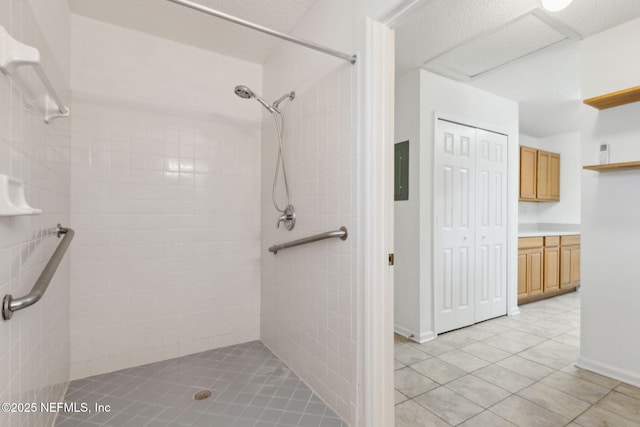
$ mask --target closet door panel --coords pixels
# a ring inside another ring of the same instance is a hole
[[[434,277],[436,332],[441,333],[475,323],[476,265],[474,222],[476,205],[475,196],[475,129],[439,120],[435,142],[434,207],[434,230],[435,234],[434,255],[436,267]]]
[[[506,314],[506,284],[507,276],[506,272],[507,212],[507,136],[478,129],[476,135],[476,210],[475,232],[477,263],[483,267],[476,271],[479,286],[476,301],[476,310],[475,321],[478,322]]]

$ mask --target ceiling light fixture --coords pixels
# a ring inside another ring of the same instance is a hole
[[[565,8],[571,4],[573,0],[542,0],[542,5],[547,11],[554,12],[559,11]]]

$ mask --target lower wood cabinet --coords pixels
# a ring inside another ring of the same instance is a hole
[[[518,276],[518,299],[534,297],[543,293],[543,277],[544,273],[543,264],[543,248],[542,246],[543,238],[533,237],[535,238],[523,238],[519,239]]]
[[[580,284],[580,235],[572,236],[554,236],[523,238],[519,238],[518,267],[518,303],[524,303],[529,302],[559,294],[575,288]]]
[[[545,293],[554,292],[560,289],[560,256],[559,237],[545,237],[544,256],[544,277],[543,284]]]
[[[560,285],[561,289],[571,289],[577,287],[580,283],[580,236],[562,236],[561,243],[561,255],[560,259],[561,265],[561,270]]]

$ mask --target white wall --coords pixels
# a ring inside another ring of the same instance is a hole
[[[350,425],[357,425],[357,294],[356,269],[358,250],[357,220],[355,102],[357,67],[317,52],[286,44],[276,51],[264,65],[264,91],[267,99],[275,99],[292,90],[296,91],[295,101],[282,105],[286,116],[286,147],[288,172],[292,201],[299,217],[293,232],[274,228],[278,214],[271,203],[271,188],[276,158],[276,138],[272,116],[263,114],[262,199],[262,264],[261,339],[289,366],[340,416]],[[305,16],[293,32],[297,36],[352,53],[355,38],[354,19],[354,2],[332,0],[317,3]],[[312,234],[338,229],[341,225],[349,229],[349,240],[341,241],[336,239],[282,251],[275,256],[267,252],[267,248],[277,242],[284,242]]]
[[[261,66],[78,16],[72,16],[72,88],[74,92],[72,143],[71,220],[78,233],[72,253],[71,280],[71,344],[72,378],[78,378],[259,338],[260,262],[260,105],[234,96],[234,85],[245,84],[259,92],[261,88]]]
[[[450,80],[426,71],[420,70],[419,86],[413,89],[420,92],[420,135],[419,168],[410,168],[410,179],[419,180],[419,232],[414,235],[413,240],[418,239],[418,261],[406,267],[412,272],[398,272],[405,267],[396,267],[396,277],[419,274],[420,317],[418,325],[414,324],[400,325],[396,316],[396,327],[412,331],[417,329],[419,333],[414,333],[417,339],[423,341],[434,338],[433,286],[433,146],[435,115],[490,130],[507,134],[509,139],[509,213],[508,266],[517,266],[517,208],[518,186],[513,184],[518,182],[518,139],[518,107],[517,103],[464,84]],[[517,270],[513,268],[508,271],[509,300],[508,313],[518,313],[516,292],[517,280]],[[396,247],[406,245],[397,236]],[[409,244],[416,246],[415,240]]]
[[[27,202],[44,211],[40,216],[0,217],[0,298],[7,293],[19,298],[29,292],[59,242],[49,231],[59,223],[69,227],[69,119],[59,119],[46,126],[43,121],[43,115],[29,104],[20,87],[10,78],[0,73],[0,174],[9,175],[25,181]],[[61,402],[69,379],[69,253],[59,267],[44,296],[36,305],[15,313],[11,321],[0,320],[0,339],[3,344],[0,353],[0,402]],[[49,12],[48,28],[66,25],[69,16],[64,2],[50,2],[45,12],[43,2],[13,1],[0,1],[0,23],[15,39],[37,48],[41,54],[43,67],[64,100],[69,102],[68,73],[69,40],[63,29],[53,43],[37,18]],[[0,425],[51,426],[56,415],[42,412],[32,413],[9,413],[1,412]],[[28,91],[40,94],[41,86],[28,68],[15,72],[25,78]]]
[[[640,386],[640,367],[637,356],[640,352],[640,335],[636,333],[636,327],[640,322],[640,288],[637,284],[640,276],[640,265],[637,260],[637,243],[640,227],[637,214],[640,209],[640,199],[637,195],[640,178],[639,171],[600,173],[584,170],[582,174],[582,207],[581,276],[582,284],[581,354],[577,365]],[[585,39],[582,66],[582,96],[587,98],[636,86],[640,65],[637,53],[637,41],[640,36],[640,20],[638,19]],[[640,102],[601,111],[586,106],[582,107],[582,161],[585,165],[598,163],[598,145],[604,141],[611,144],[611,162],[637,161],[640,157],[640,125],[637,119],[640,114]]]
[[[415,339],[420,339],[420,271],[417,267],[420,263],[419,239],[420,221],[420,184],[418,171],[420,170],[420,93],[419,89],[420,81],[420,71],[416,70],[396,80],[395,97],[395,143],[409,140],[409,199],[405,201],[394,201],[394,232],[395,246],[394,289],[394,323],[395,331],[404,336],[414,335]]]
[[[582,151],[581,136],[580,132],[572,132],[543,138],[534,138],[520,134],[520,145],[531,147],[560,154],[561,163],[560,168],[560,202],[519,202],[519,223],[524,224],[538,223],[545,224],[580,224],[580,211],[582,166],[581,155]]]

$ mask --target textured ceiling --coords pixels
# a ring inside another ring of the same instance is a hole
[[[581,42],[574,41],[554,46],[539,54],[530,56],[509,66],[488,74],[473,81],[472,85],[504,97],[518,101],[520,105],[520,132],[535,137],[543,137],[580,130],[580,52]]]
[[[488,73],[471,81],[472,85],[520,102],[521,132],[537,137],[542,137],[579,130],[580,87],[579,82],[580,43],[568,41],[536,53],[507,66]],[[411,13],[396,23],[396,75],[401,76],[421,66],[426,62],[454,48],[486,35],[532,10],[540,7],[540,0],[423,0],[421,6],[412,9]],[[548,14],[555,20],[571,29],[584,38],[640,16],[640,0],[575,0],[568,8],[562,11]],[[487,56],[492,55],[495,47],[485,46]]]
[[[572,36],[579,39],[570,29],[560,28],[556,24],[550,25],[545,15],[535,10],[501,27],[495,31],[486,33],[460,45],[437,57],[425,63],[422,67],[463,81],[478,77],[519,59],[565,40]]]
[[[208,15],[162,0],[68,0],[72,13],[84,16],[216,52],[257,63],[264,63],[280,41],[272,37]],[[200,4],[273,29],[285,33],[290,32],[317,0],[193,0]]]

